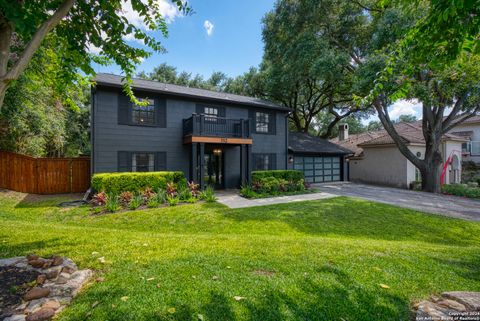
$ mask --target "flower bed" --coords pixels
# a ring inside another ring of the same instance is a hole
[[[315,192],[316,190],[311,189],[308,184],[305,183],[302,172],[294,170],[274,170],[270,171],[256,171],[252,172],[252,184],[242,187],[240,191],[240,195],[246,198],[263,198],[275,196],[294,195]]]
[[[156,208],[166,206],[175,206],[179,204],[195,203],[200,200],[211,202],[216,200],[212,187],[209,187],[203,191],[199,191],[199,185],[192,182],[186,183],[183,173],[179,172],[158,172],[154,173],[125,173],[103,174],[94,175],[92,179],[92,186],[99,192],[93,196],[91,202],[95,214],[110,212],[111,213],[123,210],[133,210],[149,208]]]

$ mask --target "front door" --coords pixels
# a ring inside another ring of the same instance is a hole
[[[223,171],[224,163],[224,152],[220,149],[213,149],[213,150],[205,152],[204,159],[204,171],[205,175],[204,180],[206,185],[212,186],[217,189],[224,188],[224,175]]]

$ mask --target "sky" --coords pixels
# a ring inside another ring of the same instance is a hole
[[[164,38],[160,32],[147,32],[162,42],[167,52],[162,54],[155,53],[149,58],[143,61],[137,68],[138,72],[143,71],[148,72],[163,62],[176,67],[178,72],[185,71],[195,74],[199,74],[207,78],[215,71],[221,71],[231,77],[237,76],[247,71],[252,66],[258,66],[261,62],[263,53],[262,30],[262,19],[265,14],[273,9],[275,0],[188,0],[194,14],[183,17],[169,0],[157,0],[163,15],[167,21],[169,33],[168,38]],[[418,119],[421,114],[421,106],[418,102],[401,100],[392,105],[390,109],[390,115],[393,120],[404,114],[415,114]],[[122,12],[129,21],[145,29],[141,19],[131,8],[128,2]],[[118,66],[102,66],[94,65],[95,72],[122,73]],[[132,46],[143,46],[134,40],[126,39]],[[374,116],[362,122],[367,123],[371,120],[377,120],[378,117]],[[92,53],[98,48],[91,48]]]

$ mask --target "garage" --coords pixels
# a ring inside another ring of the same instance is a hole
[[[346,156],[353,154],[353,152],[345,148],[321,138],[312,136],[305,133],[289,133],[289,151],[288,168],[302,171],[305,177],[305,181],[311,183],[318,183],[339,181],[348,180],[348,175],[344,160]]]

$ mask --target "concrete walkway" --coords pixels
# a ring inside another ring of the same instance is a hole
[[[332,195],[355,197],[378,202],[421,211],[436,214],[475,221],[480,221],[480,200],[471,199],[460,197],[414,191],[395,188],[384,187],[344,182],[332,183],[315,184],[314,186],[322,191]]]
[[[331,198],[337,196],[328,193],[322,192],[307,194],[287,196],[274,197],[270,198],[254,199],[247,199],[240,196],[238,190],[225,190],[221,191],[217,191],[216,194],[218,202],[223,204],[231,208],[244,208],[248,207],[261,206],[294,202],[303,201],[326,199]]]

